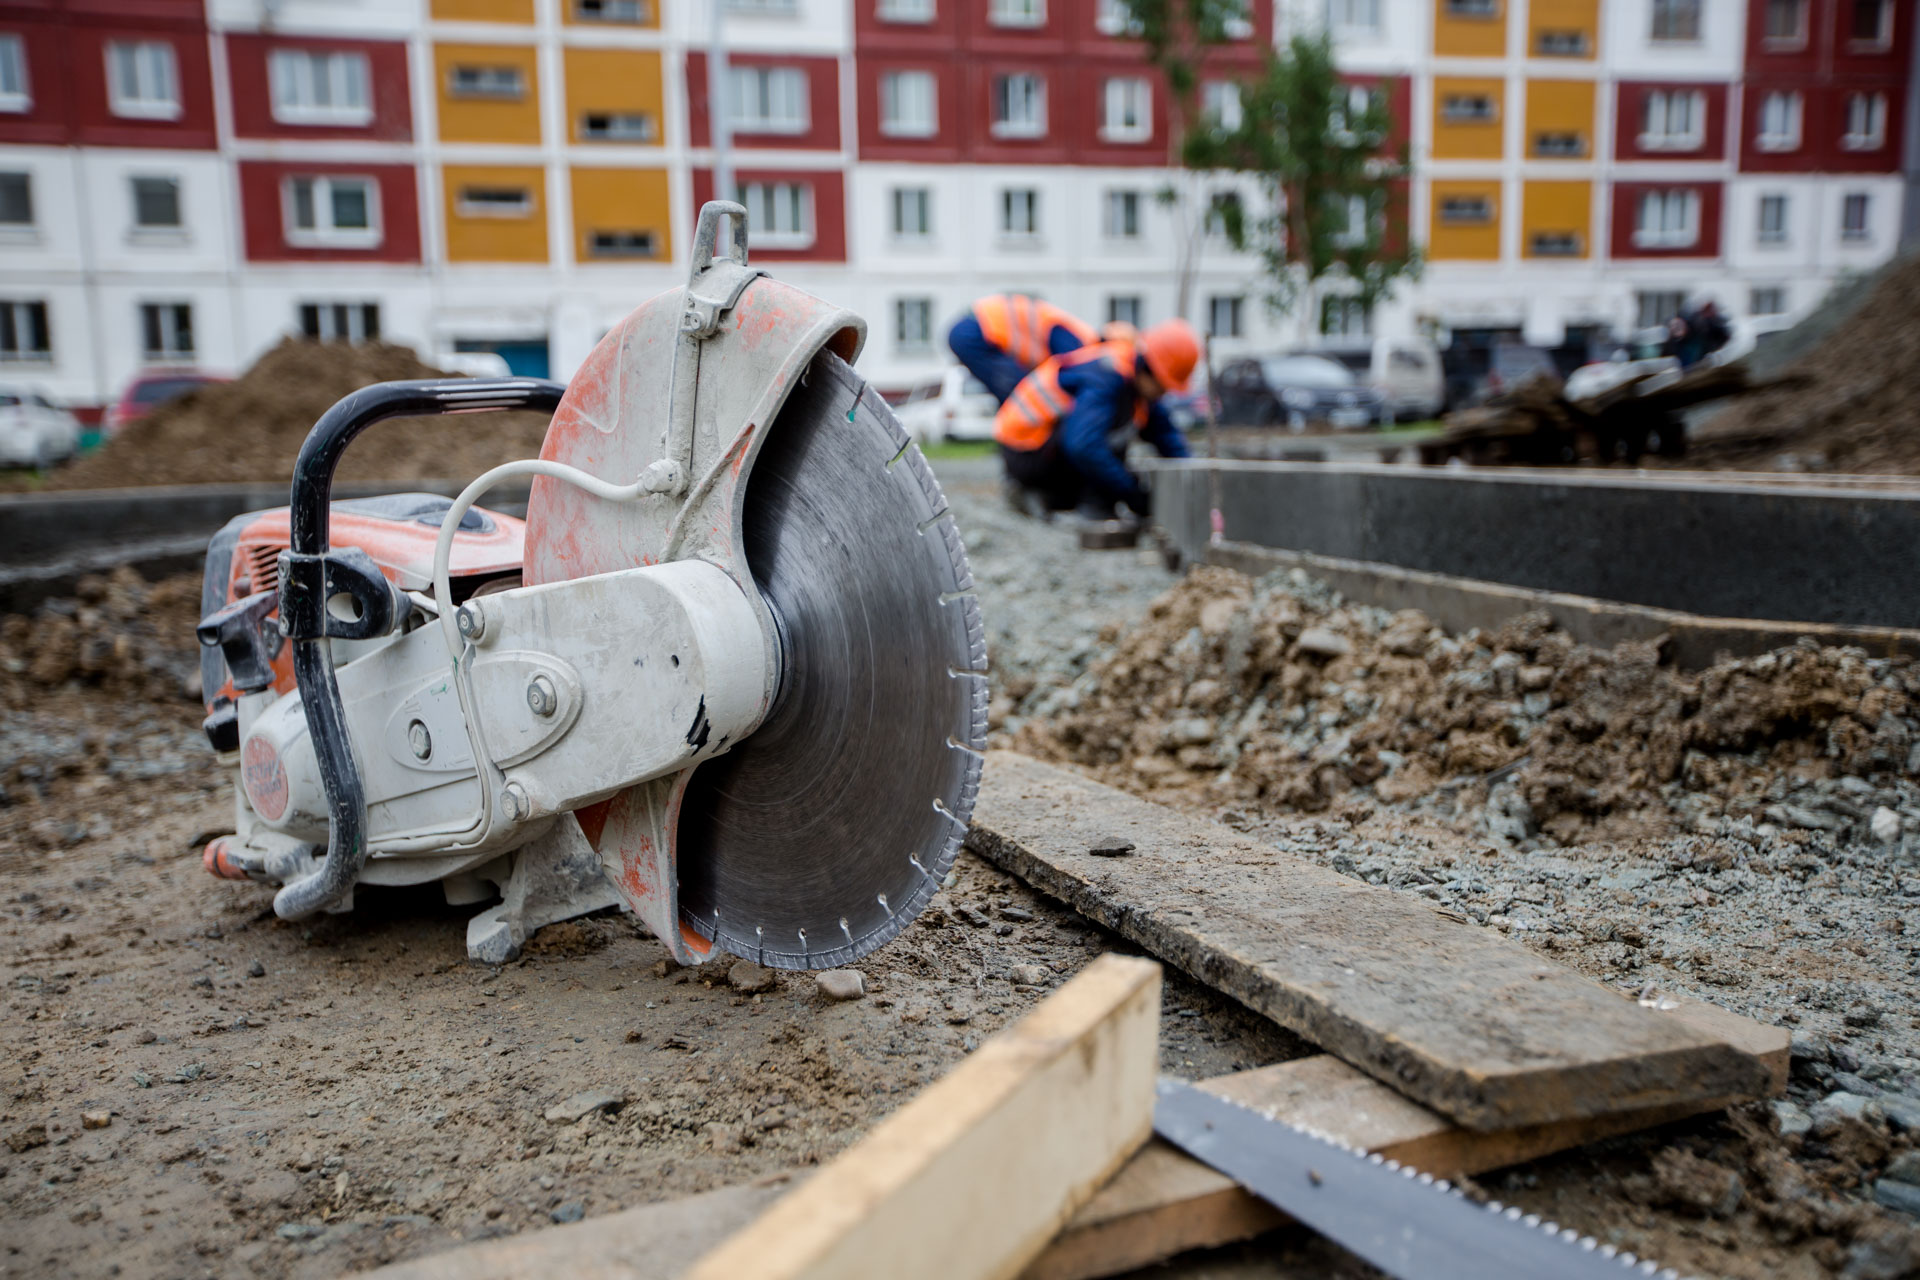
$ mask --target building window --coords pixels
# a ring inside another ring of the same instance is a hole
[[[1856,48],[1885,49],[1891,46],[1893,9],[1892,0],[1851,0],[1848,27],[1849,42]]]
[[[1759,128],[1756,144],[1761,151],[1782,152],[1796,150],[1800,145],[1803,108],[1801,93],[1776,91],[1768,93],[1762,100]]]
[[[0,34],[0,112],[20,113],[31,108],[30,86],[28,77],[23,38],[18,35]]]
[[[43,301],[28,301],[0,299],[0,362],[16,363],[21,362],[46,363],[52,360],[47,304]]]
[[[1336,248],[1351,249],[1367,244],[1372,228],[1371,206],[1365,195],[1330,195],[1329,200],[1330,241]]]
[[[1549,131],[1538,133],[1534,136],[1534,156],[1542,158],[1581,158],[1587,154],[1587,141],[1582,133],[1571,131]]]
[[[770,16],[790,16],[796,14],[796,0],[723,0],[728,11],[747,15]]]
[[[106,47],[110,108],[115,115],[130,118],[155,119],[176,119],[181,114],[175,49],[170,43],[158,41],[110,42]]]
[[[1205,81],[1202,86],[1202,112],[1215,130],[1227,133],[1237,132],[1245,121],[1241,86],[1235,81]]]
[[[992,114],[991,131],[995,136],[1030,138],[1043,136],[1046,130],[1046,99],[1044,79],[1038,75],[1021,73],[993,77],[992,83]]]
[[[1448,94],[1443,97],[1441,114],[1444,121],[1451,124],[1489,123],[1498,119],[1498,112],[1496,104],[1491,95],[1482,93],[1468,94]]]
[[[878,0],[876,15],[879,20],[887,22],[924,24],[932,22],[935,17],[935,0]]]
[[[1782,286],[1752,288],[1750,293],[1749,314],[1753,316],[1772,316],[1784,314],[1786,310],[1786,291]]]
[[[1668,322],[1684,312],[1686,296],[1683,291],[1644,291],[1636,293],[1636,328],[1644,329],[1667,326]]]
[[[1652,0],[1652,16],[1650,38],[1658,42],[1692,42],[1701,39],[1702,0]]]
[[[883,74],[880,79],[881,118],[880,129],[883,135],[897,137],[931,137],[937,132],[936,82],[933,73],[926,71],[903,71]]]
[[[1102,121],[1100,132],[1103,140],[1121,142],[1148,141],[1152,133],[1150,84],[1146,79],[1137,77],[1108,78],[1104,84],[1104,97]]]
[[[930,189],[921,187],[899,187],[892,190],[892,229],[895,237],[903,239],[926,239],[932,236],[932,201]]]
[[[1846,104],[1846,131],[1842,139],[1842,146],[1847,150],[1862,151],[1879,149],[1885,142],[1887,99],[1883,93],[1853,93],[1848,96]]]
[[[1498,18],[1500,11],[1498,0],[1446,0],[1446,15],[1451,18],[1472,18],[1487,19]]]
[[[336,247],[372,247],[380,242],[377,189],[372,179],[348,177],[300,177],[287,180],[284,190],[286,236],[289,244]]]
[[[1353,339],[1371,337],[1370,310],[1359,299],[1352,297],[1330,296],[1322,299],[1320,322],[1322,334],[1329,337]]]
[[[1763,244],[1784,244],[1788,237],[1788,196],[1781,194],[1761,195],[1758,202],[1757,241]]]
[[[1208,300],[1208,324],[1207,335],[1211,338],[1236,338],[1242,336],[1242,315],[1244,298],[1236,296],[1211,296]]]
[[[645,24],[650,22],[651,11],[645,0],[576,0],[574,11],[576,18],[581,21],[629,24]]]
[[[728,74],[731,91],[728,107],[731,126],[742,131],[796,134],[805,132],[809,124],[807,73],[797,68],[731,67]]]
[[[309,339],[330,341],[337,340],[356,342],[375,340],[380,337],[380,309],[376,302],[310,302],[297,305],[301,333]]]
[[[530,189],[523,187],[470,185],[458,189],[455,205],[456,214],[464,217],[503,218],[526,218],[533,212],[533,201]]]
[[[797,182],[747,182],[740,187],[738,200],[747,209],[753,244],[773,248],[806,248],[814,241],[812,188],[809,184]]]
[[[368,61],[361,53],[279,49],[271,52],[269,67],[273,117],[278,122],[305,125],[363,125],[372,119]],[[455,69],[456,88],[461,69]],[[480,68],[467,70],[492,71],[496,68]]]
[[[1637,246],[1648,248],[1684,248],[1696,244],[1699,232],[1699,196],[1692,189],[1669,189],[1646,192],[1640,196],[1633,240]]]
[[[1482,194],[1457,194],[1440,197],[1438,210],[1439,221],[1445,225],[1483,225],[1491,223],[1494,218],[1494,206],[1492,197]]]
[[[656,121],[651,114],[643,112],[588,112],[581,117],[580,134],[583,140],[640,143],[654,143],[659,137]]]
[[[147,303],[140,306],[143,341],[143,358],[150,363],[163,363],[191,361],[195,353],[191,306],[186,303]]]
[[[1143,300],[1139,295],[1112,295],[1107,300],[1106,319],[1109,324],[1123,324],[1138,329],[1142,327],[1144,311]]]
[[[1530,256],[1542,258],[1561,257],[1576,258],[1583,255],[1583,237],[1576,231],[1537,231],[1532,234],[1529,243]]]
[[[24,172],[0,172],[0,226],[12,228],[32,227],[34,220],[31,175]]]
[[[1013,27],[1036,27],[1044,25],[1046,18],[1046,0],[991,0],[989,8],[989,20],[994,26]]]
[[[1096,29],[1102,33],[1111,36],[1140,36],[1143,28],[1127,0],[1098,0],[1095,22]]]
[[[1334,140],[1344,147],[1363,141],[1369,145],[1376,145],[1382,140],[1378,131],[1368,131],[1364,138],[1355,130],[1355,126],[1367,123],[1383,108],[1383,97],[1375,88],[1364,85],[1350,85],[1334,94],[1329,113],[1329,129]],[[1490,99],[1487,108],[1493,110]]]
[[[1869,213],[1870,207],[1870,196],[1865,193],[1848,193],[1843,197],[1841,227],[1841,240],[1854,242],[1867,240],[1870,235]]]
[[[1535,55],[1543,57],[1585,57],[1589,55],[1591,47],[1587,32],[1576,29],[1541,29],[1536,36]]]
[[[1806,42],[1807,0],[1766,0],[1762,32],[1764,44],[1771,49],[1788,49],[1802,47]]]
[[[1640,148],[1648,150],[1688,151],[1700,149],[1704,140],[1706,101],[1704,92],[1699,90],[1653,90],[1644,99],[1643,128],[1639,140]]]
[[[1125,240],[1138,240],[1141,235],[1141,197],[1137,190],[1117,190],[1105,192],[1103,226],[1103,233],[1108,239]]]
[[[158,176],[135,176],[130,179],[134,227],[141,229],[180,229],[183,225],[180,196],[180,180],[174,177]]]
[[[1363,34],[1376,33],[1380,26],[1380,0],[1328,0],[1327,24],[1336,31]]]
[[[900,352],[919,352],[931,349],[933,333],[933,300],[925,297],[897,299],[895,303],[895,345]]]
[[[1040,233],[1039,207],[1040,198],[1037,190],[1025,188],[1011,189],[1001,191],[1000,232],[1005,237],[1028,239],[1037,237]]]
[[[525,77],[521,67],[510,65],[457,65],[450,68],[448,78],[448,94],[451,98],[516,101],[525,97]]]
[[[588,235],[587,250],[589,256],[598,259],[651,259],[656,257],[655,240],[652,231],[627,229],[594,229]]]

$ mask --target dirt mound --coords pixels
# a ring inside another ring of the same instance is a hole
[[[72,680],[99,686],[116,695],[170,702],[198,694],[196,656],[190,641],[199,618],[199,579],[184,574],[150,584],[131,568],[123,566],[104,576],[92,575],[79,580],[75,597],[47,601],[32,615],[10,614],[0,621],[0,685],[11,705],[24,705],[36,691],[57,688]]]
[[[342,396],[375,382],[444,376],[405,347],[379,342],[353,344],[288,338],[267,352],[239,380],[202,387],[162,406],[109,440],[101,449],[50,475],[47,489],[75,489],[288,479],[299,448],[315,421]],[[389,482],[468,478],[506,460],[537,455],[545,435],[546,414],[518,413],[398,419],[375,426],[348,450],[337,475],[342,481]]]
[[[1920,693],[1920,667],[1808,644],[1691,673],[1662,664],[1656,644],[1624,644],[1607,651],[1579,645],[1541,614],[1517,618],[1494,635],[1447,636],[1421,614],[1354,606],[1297,570],[1254,580],[1227,570],[1200,566],[1153,605],[1140,628],[1106,639],[1102,652],[1074,684],[1050,690],[1010,690],[995,709],[1022,750],[1103,770],[1120,785],[1149,794],[1203,791],[1215,800],[1283,811],[1322,812],[1350,797],[1401,805],[1477,791],[1491,832],[1522,840],[1544,833],[1558,840],[1716,828],[1728,819],[1894,840],[1904,831],[1901,812],[1920,797],[1903,776],[1920,741],[1913,702]]]
[[[1687,466],[1772,469],[1785,463],[1797,469],[1855,473],[1920,474],[1920,383],[1911,374],[1920,364],[1920,255],[1889,268],[1861,308],[1808,354],[1784,370],[1811,379],[1804,388],[1736,401],[1693,434]]]

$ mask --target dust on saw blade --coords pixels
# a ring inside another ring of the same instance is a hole
[[[821,354],[774,422],[749,474],[744,514],[745,557],[781,636],[782,672],[774,704],[762,725],[728,753],[698,767],[681,806],[678,828],[680,902],[685,925],[729,952],[780,968],[824,968],[847,963],[890,941],[927,903],[953,862],[977,793],[986,725],[985,642],[965,553],[938,483],[881,398],[835,355]]]

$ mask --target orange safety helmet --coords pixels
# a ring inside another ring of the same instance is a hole
[[[1139,345],[1149,370],[1165,391],[1184,392],[1188,387],[1192,373],[1200,358],[1200,345],[1192,328],[1184,319],[1174,318],[1153,326],[1141,336]]]

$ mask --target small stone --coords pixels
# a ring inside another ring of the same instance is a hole
[[[1872,1123],[1878,1118],[1879,1110],[1872,1098],[1844,1091],[1835,1091],[1814,1105],[1810,1113],[1812,1124],[1811,1132],[1816,1137],[1825,1137],[1839,1130],[1847,1119]]]
[[[1204,717],[1183,717],[1168,724],[1165,731],[1166,740],[1174,745],[1203,745],[1214,740],[1216,733],[1215,725]]]
[[[276,1227],[276,1236],[291,1241],[300,1241],[310,1239],[323,1234],[326,1228],[322,1224],[294,1222],[285,1222]]]
[[[994,932],[997,936],[1004,937],[1010,937],[1014,932],[1014,925],[1002,922],[994,926]]]
[[[151,1044],[157,1041],[157,1034],[150,1029],[142,1029],[135,1037],[136,1043],[142,1045]]]
[[[105,1129],[111,1124],[112,1113],[108,1110],[91,1110],[82,1112],[83,1127],[90,1130]]]
[[[1089,855],[1105,857],[1123,856],[1133,853],[1137,847],[1132,841],[1116,836],[1101,837],[1088,845]]]
[[[1920,1219],[1920,1187],[1907,1182],[1883,1178],[1874,1183],[1873,1201],[1885,1207]]]
[[[1028,986],[1041,986],[1047,981],[1047,970],[1036,964],[1018,964],[1011,967],[1010,974],[1014,984]]]
[[[248,970],[248,976],[255,978],[265,977],[266,971],[265,966],[261,960],[255,959],[250,964]]]
[[[1790,1061],[1796,1064],[1803,1061],[1825,1063],[1829,1060],[1829,1045],[1827,1040],[1815,1033],[1804,1030],[1793,1030],[1790,1037]]]
[[[1546,690],[1551,684],[1555,675],[1555,669],[1547,665],[1527,665],[1520,668],[1516,675],[1519,687],[1524,692],[1536,692]]]
[[[551,1220],[557,1224],[563,1224],[581,1221],[585,1215],[585,1207],[583,1202],[575,1201],[566,1203],[551,1211],[550,1216]]]
[[[1907,1150],[1891,1159],[1884,1172],[1886,1177],[1895,1181],[1920,1187],[1920,1150]]]
[[[1920,1099],[1901,1094],[1884,1094],[1877,1099],[1895,1130],[1907,1132],[1920,1131]]]
[[[714,1152],[721,1155],[736,1154],[741,1151],[742,1145],[737,1131],[734,1126],[717,1121],[704,1124],[700,1130]]]
[[[999,909],[1000,916],[1005,920],[1019,923],[1030,922],[1035,918],[1032,913],[1023,909],[1011,907],[1003,907]]]
[[[1772,1108],[1782,1136],[1789,1138],[1804,1136],[1811,1130],[1812,1119],[1805,1110],[1792,1102],[1782,1099],[1773,1101]]]
[[[862,998],[865,994],[864,976],[860,971],[852,969],[833,969],[821,971],[816,975],[816,985],[821,995],[832,1001],[850,1001]]]
[[[1835,1072],[1832,1077],[1833,1086],[1848,1093],[1871,1097],[1877,1095],[1879,1091],[1875,1085],[1858,1075],[1848,1072]]]
[[[604,1090],[590,1090],[577,1093],[546,1109],[543,1116],[547,1122],[555,1124],[571,1124],[594,1112],[605,1111],[616,1111],[625,1104],[623,1095]]]
[[[1737,1209],[1743,1196],[1743,1183],[1738,1173],[1727,1167],[1678,1148],[1669,1148],[1654,1156],[1653,1171],[1656,1183],[1666,1199],[1705,1215],[1727,1218]]]
[[[1880,843],[1887,844],[1897,840],[1901,832],[1902,825],[1899,813],[1882,805],[1876,809],[1870,819],[1870,831],[1873,838]]]
[[[195,988],[206,989],[211,989],[213,985],[211,977],[206,975],[202,975],[196,977],[191,980],[190,985]]]
[[[189,1083],[199,1079],[207,1072],[204,1064],[196,1062],[187,1064],[168,1077],[168,1081],[172,1083]]]
[[[151,1088],[153,1084],[153,1078],[146,1072],[137,1071],[133,1073],[132,1079],[136,1086],[143,1089]]]
[[[42,1123],[35,1123],[17,1130],[7,1135],[6,1144],[11,1152],[20,1153],[46,1145],[49,1141],[46,1125]]]
[[[965,923],[973,927],[980,928],[986,927],[992,922],[985,914],[972,907],[963,905],[957,905],[951,909],[951,913]]]
[[[1303,653],[1332,659],[1349,655],[1353,650],[1351,642],[1338,633],[1326,627],[1315,626],[1307,628],[1301,632],[1296,642],[1298,650]]]
[[[1890,1218],[1870,1219],[1855,1226],[1840,1280],[1900,1280],[1920,1270],[1920,1234],[1912,1226]]]
[[[655,979],[664,979],[672,974],[682,966],[669,959],[661,959],[650,966],[647,972],[649,976]]]
[[[1859,1028],[1869,1028],[1878,1025],[1882,1016],[1881,1012],[1877,1007],[1866,1004],[1859,1004],[1844,1012],[1843,1021],[1847,1026]]]
[[[773,971],[753,962],[743,959],[734,963],[728,970],[727,981],[732,988],[746,994],[755,994],[771,990],[776,986],[777,978]]]

